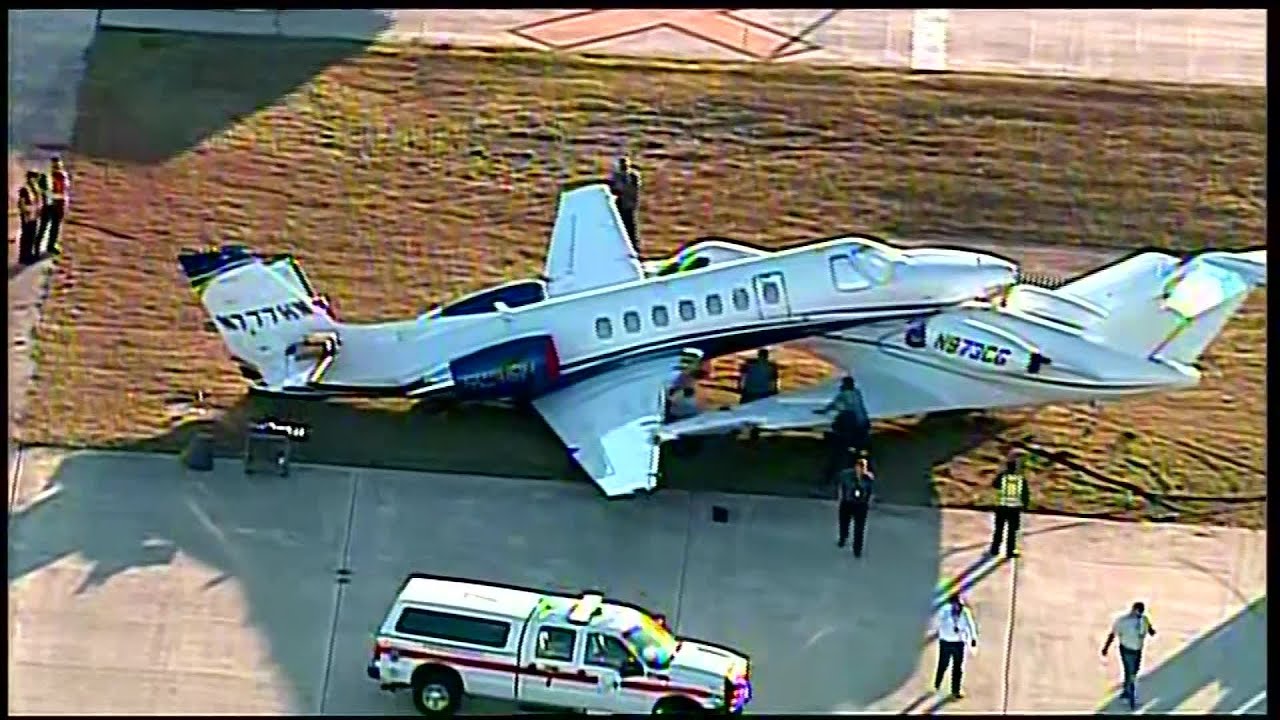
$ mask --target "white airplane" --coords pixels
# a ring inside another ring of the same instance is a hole
[[[1208,251],[1183,257],[1157,251],[1140,252],[1052,290],[1022,282],[997,299],[970,302],[928,316],[862,324],[793,342],[855,377],[870,417],[880,419],[956,410],[974,410],[1113,399],[1196,386],[1202,375],[1194,364],[1255,287],[1266,285],[1266,251]],[[691,434],[727,433],[747,428],[774,430],[827,427],[833,417],[817,412],[836,395],[838,378],[805,388],[667,424],[658,433],[661,441]],[[714,264],[742,251],[761,257],[764,252],[715,241],[692,246],[674,260],[648,266],[651,273],[702,257]],[[846,259],[831,257],[833,275],[847,272]]]
[[[867,238],[846,237],[761,256],[743,256],[689,272],[647,278],[624,232],[611,196],[605,185],[595,182],[561,193],[543,279],[517,281],[480,291],[411,319],[373,324],[341,323],[312,288],[291,255],[260,256],[240,247],[180,254],[179,262],[246,378],[258,391],[314,397],[341,395],[450,396],[465,400],[528,399],[607,497],[654,489],[660,447],[653,434],[664,415],[666,392],[689,356],[709,357],[889,319],[913,317],[1007,289],[1016,279],[1015,265],[994,256],[960,251],[898,250]],[[842,275],[830,272],[834,257],[844,257]]]

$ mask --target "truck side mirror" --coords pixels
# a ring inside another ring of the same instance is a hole
[[[620,675],[623,677],[629,677],[644,676],[644,667],[637,659],[631,658],[624,663],[620,669]]]

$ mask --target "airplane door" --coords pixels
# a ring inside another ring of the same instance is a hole
[[[783,274],[779,272],[773,272],[754,276],[754,286],[758,310],[761,318],[765,319],[787,317],[790,313],[789,303]]]

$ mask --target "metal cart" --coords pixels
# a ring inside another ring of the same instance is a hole
[[[298,423],[282,422],[273,418],[251,423],[247,431],[244,452],[244,471],[246,475],[253,474],[260,469],[274,473],[282,477],[288,477],[293,443],[306,441],[310,429]]]

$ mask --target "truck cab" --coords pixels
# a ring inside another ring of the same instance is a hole
[[[410,575],[376,634],[368,675],[387,690],[411,689],[415,706],[426,716],[457,713],[466,695],[574,711],[616,713],[741,712],[751,697],[748,657],[718,645],[674,637],[661,616],[593,592],[570,596],[450,578]]]

